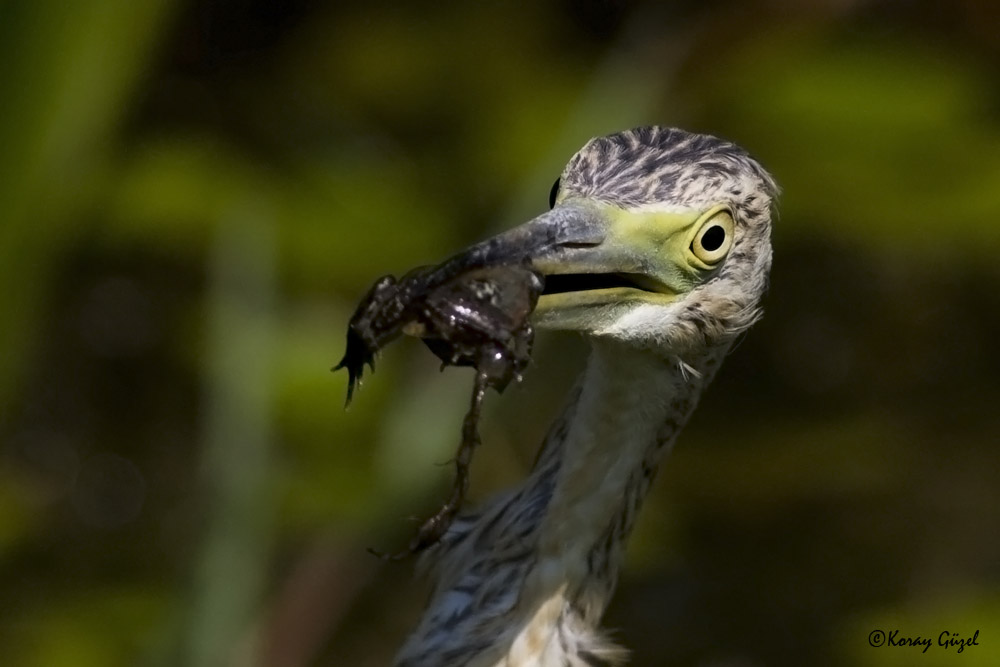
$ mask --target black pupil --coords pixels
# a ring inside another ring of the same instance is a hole
[[[549,197],[549,201],[550,209],[554,207],[559,189],[561,179],[557,178],[554,183],[550,191]]]
[[[702,247],[707,251],[711,252],[719,249],[724,243],[726,235],[725,229],[718,225],[710,227],[703,235],[701,242]]]

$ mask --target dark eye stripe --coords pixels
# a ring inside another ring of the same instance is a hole
[[[554,208],[554,207],[559,190],[561,179],[557,178],[553,184],[549,196],[549,203],[550,209]]]

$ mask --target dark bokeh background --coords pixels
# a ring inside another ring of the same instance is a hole
[[[859,0],[716,2],[351,3],[248,0],[10,0],[0,7],[0,663],[14,667],[385,665],[417,617],[426,592],[407,564],[381,565],[364,548],[400,546],[447,489],[447,467],[470,386],[467,370],[438,374],[433,357],[411,340],[390,349],[349,412],[342,412],[345,377],[331,374],[352,306],[375,277],[432,261],[544,209],[550,184],[572,152],[592,136],[649,122],[676,125],[733,139],[756,154],[784,187],[767,315],[733,354],[665,468],[643,515],[608,623],[642,666],[1000,665],[1000,268],[1000,8],[989,0],[878,2]],[[521,476],[587,349],[577,337],[543,337],[524,386],[490,402],[472,485],[479,499]],[[962,653],[868,646],[872,629],[924,636],[980,631],[980,645]]]

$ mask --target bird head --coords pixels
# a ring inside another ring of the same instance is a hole
[[[539,328],[577,331],[598,337],[616,338],[639,347],[683,352],[734,336],[756,320],[760,298],[765,290],[771,260],[770,225],[777,188],[769,174],[739,146],[716,138],[663,127],[642,127],[591,140],[571,158],[552,190],[549,212],[471,248],[461,256],[464,262],[527,261],[545,277],[545,287],[533,318]]]

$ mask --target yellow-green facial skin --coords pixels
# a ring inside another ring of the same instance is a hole
[[[626,286],[566,292],[544,295],[539,300],[534,319],[537,325],[544,328],[581,330],[590,328],[637,304],[669,304],[708,279],[721,264],[731,247],[733,238],[733,221],[727,206],[720,204],[705,210],[628,210],[610,204],[587,202],[587,206],[604,221],[606,236],[599,245],[578,249],[550,259],[536,262],[536,267],[546,275],[571,274],[626,274],[635,287]],[[710,240],[713,244],[724,234],[723,243],[708,252],[701,244]]]

